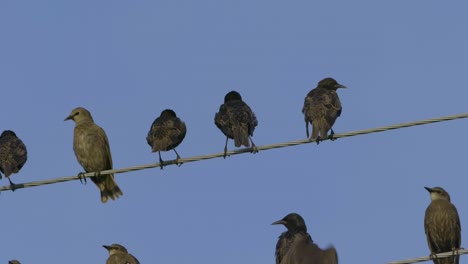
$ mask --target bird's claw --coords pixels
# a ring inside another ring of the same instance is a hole
[[[318,135],[315,141],[317,144],[318,146],[321,140],[321,137],[319,136]]]
[[[175,163],[178,167],[182,167],[180,166],[184,163],[183,162],[179,162],[179,159],[182,157],[178,156],[177,157],[175,161]]]
[[[331,133],[330,134],[327,138],[332,141],[334,141],[338,138],[334,138],[334,134],[335,134],[333,130],[331,128]]]
[[[163,170],[164,165],[164,161],[160,158],[159,161],[160,165],[160,169]]]
[[[79,178],[80,182],[80,183],[85,185],[87,184],[87,180],[85,176],[84,175],[85,173],[84,172],[80,172],[77,177]]]
[[[254,145],[253,144],[251,153],[255,154],[259,152],[257,147]]]
[[[7,177],[10,183],[10,188],[12,191],[13,193],[17,188],[18,190],[18,185],[14,184],[9,177]]]

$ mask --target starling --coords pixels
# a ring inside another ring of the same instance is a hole
[[[276,264],[338,264],[338,258],[336,250],[334,247],[330,247],[324,250],[318,247],[313,241],[311,237],[307,232],[307,228],[303,219],[299,214],[291,213],[286,216],[282,219],[271,224],[273,225],[282,224],[287,228],[287,231],[282,233],[280,236],[276,246]]]
[[[252,140],[253,133],[255,128],[258,124],[256,117],[249,106],[243,101],[240,94],[234,90],[225,95],[224,102],[220,107],[219,112],[215,116],[215,124],[223,133],[226,136],[226,140],[224,150],[224,158],[226,157],[227,151],[227,143],[229,138],[233,139],[236,147],[239,147],[243,145],[246,147],[250,147],[250,141],[252,144],[252,152],[254,153],[258,152],[257,148]]]
[[[17,260],[11,260],[7,263],[10,264],[22,264]]]
[[[73,148],[78,161],[85,171],[86,172],[96,172],[96,175],[90,179],[97,185],[101,192],[101,202],[104,203],[110,198],[114,200],[123,194],[114,179],[114,175],[99,175],[99,172],[105,170],[111,170],[113,166],[109,143],[105,132],[102,128],[95,124],[90,112],[84,108],[78,107],[72,111],[70,115],[65,120],[72,120],[75,122]]]
[[[109,246],[105,245],[102,246],[105,248],[109,251],[109,256],[106,262],[106,264],[140,264],[140,262],[132,255],[128,253],[127,249],[123,246],[119,244],[113,244]]]
[[[304,118],[306,125],[306,133],[309,138],[309,121],[312,125],[312,133],[310,140],[316,140],[317,145],[321,139],[328,138],[328,131],[331,130],[330,139],[333,139],[334,132],[332,128],[336,120],[340,115],[342,111],[342,107],[336,90],[339,88],[346,88],[346,86],[340,84],[332,78],[325,78],[318,83],[317,87],[308,93],[305,99],[302,111],[304,114]]]
[[[11,181],[10,176],[13,173],[18,173],[19,171],[27,161],[27,152],[25,144],[19,139],[13,131],[9,130],[4,130],[0,136],[0,170],[8,179],[10,183],[12,190],[15,190],[15,184]],[[0,180],[2,177],[0,172],[0,174]]]
[[[461,225],[456,207],[451,203],[449,194],[442,188],[438,187],[431,188],[423,187],[430,193],[431,199],[431,204],[426,208],[424,224],[426,236],[431,255],[445,252],[454,251],[460,249],[461,241]],[[459,255],[454,256],[437,259],[433,259],[434,264],[459,264]]]
[[[159,117],[154,120],[149,131],[146,139],[148,144],[152,148],[152,152],[158,152],[159,156],[160,168],[163,169],[163,161],[160,152],[163,151],[167,151],[173,149],[177,156],[176,161],[180,160],[180,157],[175,148],[182,142],[186,134],[186,125],[181,119],[177,117],[175,112],[171,109],[167,109],[162,111]]]

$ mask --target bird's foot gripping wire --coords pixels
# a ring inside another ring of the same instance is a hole
[[[175,148],[173,149],[176,154],[176,158],[175,163],[179,168],[183,163],[184,162],[180,162],[178,161],[182,158],[180,156],[175,149]]]
[[[255,147],[257,146],[253,144],[252,146],[252,150],[251,153],[255,154],[259,152],[257,147]]]
[[[227,155],[228,157],[227,152],[227,147],[224,148],[224,153],[223,158],[226,159]]]
[[[10,179],[11,178],[7,177],[10,183],[10,187],[13,192],[17,189],[18,189],[18,185],[14,184]]]
[[[160,169],[163,170],[164,165],[164,161],[162,160],[160,152],[159,153],[159,157]]]
[[[87,180],[85,176],[84,175],[85,173],[84,172],[80,172],[77,177],[78,177],[81,183],[85,185],[87,184]]]
[[[334,138],[334,134],[335,134],[333,130],[331,129],[330,135],[326,138],[331,139],[329,140],[334,141],[338,138]]]
[[[318,146],[321,140],[321,137],[319,136],[318,135],[315,141]]]

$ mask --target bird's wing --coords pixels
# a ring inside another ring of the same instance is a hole
[[[96,125],[97,128],[99,132],[98,133],[99,136],[102,141],[106,157],[106,168],[112,169],[113,168],[112,155],[111,157],[110,145],[106,134],[104,130],[100,127]]]
[[[338,255],[336,250],[334,247],[330,247],[322,251],[323,253],[322,264],[338,264]]]

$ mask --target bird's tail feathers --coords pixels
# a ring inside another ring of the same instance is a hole
[[[236,147],[240,147],[243,145],[246,147],[250,147],[250,143],[249,138],[248,129],[245,125],[241,125],[233,128],[233,133],[234,143]]]
[[[102,204],[107,202],[109,198],[113,200],[117,199],[118,198],[123,195],[123,193],[115,181],[114,178],[113,174],[109,175],[106,175],[106,179],[100,184],[98,184],[98,186],[101,192],[101,200]]]

